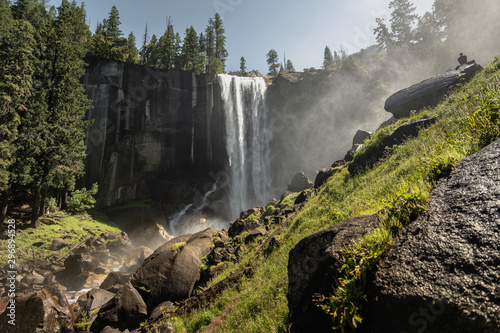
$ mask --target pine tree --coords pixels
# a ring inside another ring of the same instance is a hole
[[[334,59],[330,49],[328,46],[326,46],[324,51],[324,55],[323,68],[326,69],[331,69]]]
[[[120,27],[121,23],[118,9],[113,5],[108,15],[108,19],[106,21],[106,36],[112,40],[113,41],[115,41],[123,35],[122,32],[119,27]]]
[[[32,223],[36,223],[45,197],[51,189],[74,188],[76,180],[83,172],[85,154],[86,148],[84,144],[85,130],[89,124],[85,119],[85,114],[91,105],[79,80],[85,74],[85,65],[82,59],[87,52],[86,46],[86,39],[89,33],[85,20],[85,12],[83,7],[78,7],[75,2],[70,4],[67,0],[62,0],[57,16],[47,34],[47,51],[49,55],[50,67],[48,67],[46,90],[41,92],[39,96],[46,97],[40,103],[40,109],[30,109],[26,121],[33,127],[38,126],[38,132],[34,138],[26,138],[26,140],[35,140],[35,146],[31,153],[32,157],[36,162],[31,169],[34,179],[32,186],[33,200],[32,211]]]
[[[241,57],[240,60],[240,75],[243,76],[247,76],[248,73],[246,71],[246,61],[244,57]]]
[[[206,72],[210,74],[219,74],[225,72],[225,63],[228,56],[228,53],[226,49],[226,41],[225,30],[220,16],[217,12],[212,20],[210,17],[205,36],[206,40],[206,50],[205,52],[207,60],[207,67]]]
[[[390,2],[389,7],[392,11],[390,20],[391,26],[391,30],[394,40],[395,46],[399,47],[403,46],[408,48],[415,40],[415,35],[414,28],[418,19],[418,15],[415,14],[416,8],[409,0],[394,0]]]
[[[374,30],[375,35],[377,43],[380,49],[388,49],[392,46],[393,38],[393,37],[383,19],[377,18],[376,21],[378,25],[377,26]]]
[[[149,43],[147,46],[146,51],[146,56],[147,62],[145,63],[149,66],[155,67],[159,67],[160,60],[160,56],[158,48],[159,48],[159,43],[157,38],[155,34],[153,34]]]
[[[176,41],[174,29],[169,17],[167,24],[167,28],[163,36],[159,39],[160,57],[160,61],[161,67],[169,70],[173,69],[175,64],[176,50]]]
[[[270,76],[274,76],[278,75],[278,70],[280,67],[278,55],[277,51],[273,49],[271,49],[267,54],[267,63],[269,67],[269,70],[268,75]]]
[[[135,35],[131,32],[128,37],[127,44],[127,48],[128,52],[127,54],[126,61],[134,64],[139,63],[140,60],[136,44],[136,40]]]
[[[291,60],[289,59],[288,58],[286,65],[286,71],[290,73],[294,73],[295,71],[295,69]]]
[[[200,60],[199,44],[198,35],[192,25],[190,28],[186,30],[186,33],[182,48],[181,57],[181,70],[188,70],[198,74],[202,72],[202,63]]]
[[[0,47],[0,157],[0,194],[0,230],[6,215],[12,186],[16,176],[23,177],[14,171],[18,157],[19,127],[23,116],[27,109],[26,105],[32,95],[33,78],[35,59],[34,55],[36,44],[34,27],[27,21],[23,19],[14,20],[8,0],[0,0]]]

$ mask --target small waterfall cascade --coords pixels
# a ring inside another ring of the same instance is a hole
[[[232,218],[236,218],[242,210],[265,204],[269,198],[270,162],[270,142],[272,134],[268,127],[268,112],[266,100],[266,83],[262,77],[239,77],[222,74],[217,77],[221,88],[221,96],[224,109],[226,133],[226,146],[229,162],[229,174],[230,178],[229,201]]]

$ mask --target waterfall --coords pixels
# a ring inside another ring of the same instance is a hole
[[[221,88],[221,96],[224,108],[226,133],[226,147],[229,161],[230,187],[229,192],[231,216],[235,218],[239,215],[240,211],[265,204],[269,198],[269,180],[270,146],[271,133],[267,126],[267,120],[268,112],[266,102],[266,84],[263,78],[259,77],[249,78],[221,74],[218,78]]]

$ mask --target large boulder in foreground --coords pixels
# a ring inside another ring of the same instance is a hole
[[[156,250],[152,255],[147,258],[135,274],[133,280],[133,284],[141,286],[150,291],[150,305],[155,306],[165,301],[180,301],[190,297],[196,282],[200,280],[200,269],[203,257],[209,254],[214,241],[214,237],[218,232],[211,228],[205,230],[192,235],[186,235],[174,238]]]
[[[7,307],[6,311],[0,315],[0,332],[4,333],[35,332],[47,333],[52,332],[74,332],[73,326],[75,318],[73,311],[61,289],[57,286],[53,286],[31,294],[20,295],[16,295],[14,304],[15,308],[10,309]],[[14,319],[14,322],[8,322]]]
[[[367,316],[362,332],[369,332],[498,332],[500,323],[500,140],[458,163],[449,177],[440,181],[431,195],[427,212],[401,232],[396,239],[392,248],[381,262],[374,281],[366,311]]]
[[[313,304],[312,299],[315,293],[330,295],[333,285],[339,276],[342,264],[339,251],[346,245],[370,231],[377,225],[378,219],[377,215],[365,215],[338,223],[329,228],[307,237],[300,241],[289,253],[288,270],[289,284],[287,297],[289,310],[290,332],[323,332],[331,327],[331,321],[321,310]]]
[[[473,61],[464,65],[437,76],[430,78],[412,86],[397,92],[388,98],[385,103],[385,110],[392,113],[398,119],[410,116],[410,112],[414,110],[419,110],[424,107],[431,105],[439,100],[447,91],[450,87],[464,80],[468,80],[475,74],[483,68]]]
[[[99,312],[90,329],[91,332],[100,332],[107,326],[121,330],[134,329],[140,326],[140,323],[144,321],[148,316],[147,306],[139,293],[129,282],[121,287],[115,296],[106,303],[100,307]]]

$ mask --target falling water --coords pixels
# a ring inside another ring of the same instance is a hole
[[[240,211],[264,204],[269,198],[269,175],[270,151],[269,146],[271,134],[267,127],[266,84],[263,78],[259,77],[252,78],[238,77],[227,75],[219,75],[219,80],[226,122],[226,146],[230,169],[230,204],[231,214],[233,218],[238,216]]]

